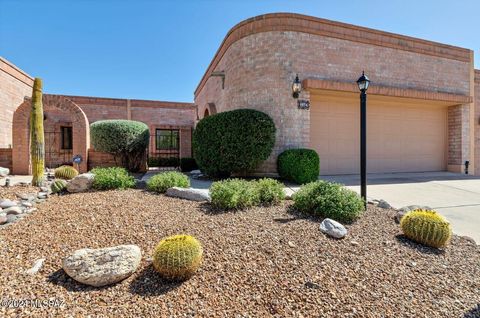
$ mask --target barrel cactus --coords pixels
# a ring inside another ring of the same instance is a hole
[[[174,280],[184,280],[190,278],[199,267],[202,261],[203,250],[199,241],[194,237],[187,235],[175,235],[163,239],[156,247],[153,254],[153,265],[156,271],[160,273],[164,278]]]
[[[51,184],[51,189],[52,193],[57,193],[61,192],[66,188],[67,184],[68,183],[64,180],[60,179],[56,180]]]
[[[443,216],[432,210],[422,210],[420,209],[411,211],[404,215],[400,221],[400,225],[405,236],[412,240],[428,246],[434,247],[436,248],[443,247],[447,244],[451,237],[452,233],[451,225]]]
[[[64,165],[66,166],[61,166],[55,169],[55,178],[64,179],[68,180],[72,179],[78,175],[78,171],[74,168],[70,166],[68,166]]]

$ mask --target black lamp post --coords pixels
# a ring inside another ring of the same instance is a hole
[[[361,191],[361,195],[364,200],[365,209],[367,205],[366,170],[367,161],[366,132],[366,101],[367,97],[366,92],[368,88],[370,81],[366,75],[362,71],[362,76],[357,80],[357,84],[361,93],[360,94],[361,115],[360,116],[360,157]]]

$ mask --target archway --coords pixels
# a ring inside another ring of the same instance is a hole
[[[89,124],[87,117],[80,107],[64,96],[44,94],[42,99],[43,103],[44,111],[46,115],[45,122],[48,125],[55,125],[68,124],[71,132],[71,148],[69,153],[73,155],[81,155],[82,161],[78,167],[80,172],[82,173],[87,171],[88,153],[88,149],[90,145]],[[13,121],[13,136],[12,167],[13,173],[18,174],[30,174],[31,172],[29,141],[29,124],[31,103],[31,99],[26,99],[17,109],[14,114]],[[53,147],[57,147],[56,143]],[[72,158],[68,158],[70,162]]]
[[[203,118],[208,117],[209,116],[209,112],[208,108],[206,108],[204,114]]]

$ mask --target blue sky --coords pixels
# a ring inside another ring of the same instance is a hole
[[[480,28],[477,21],[480,8],[480,0],[448,1],[379,1],[373,0],[356,1],[256,0],[226,0],[220,1],[194,0],[158,1],[150,0],[66,0],[62,1],[36,0],[0,0],[0,54],[31,75],[44,79],[44,90],[49,93],[77,95],[180,101],[192,101],[194,90],[228,30],[240,21],[259,14],[275,12],[295,12],[387,31],[473,49],[476,56],[475,61],[476,69],[480,68]]]

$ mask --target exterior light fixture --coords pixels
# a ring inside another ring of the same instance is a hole
[[[302,86],[298,76],[298,74],[297,74],[295,79],[292,85],[292,94],[293,98],[298,98],[300,93],[302,89]]]
[[[366,101],[367,97],[366,92],[369,86],[370,81],[363,71],[361,77],[357,80],[357,84],[361,93],[360,94],[360,109],[361,107],[360,116],[360,163],[361,191],[361,195],[364,201],[364,205],[366,209],[367,203],[367,188],[366,184],[367,182],[366,178],[367,170],[367,144],[366,123],[367,119],[366,112]]]

